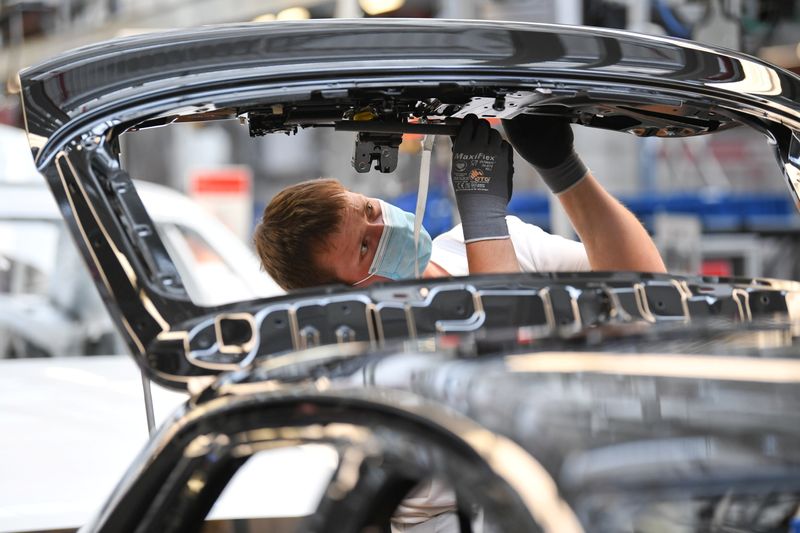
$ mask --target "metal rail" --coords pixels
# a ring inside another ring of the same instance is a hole
[[[395,133],[400,134],[404,133],[428,135],[439,135],[456,136],[460,128],[460,124],[448,125],[450,124],[425,124],[398,122],[364,121],[338,121],[333,124],[336,131],[364,132],[373,133]]]

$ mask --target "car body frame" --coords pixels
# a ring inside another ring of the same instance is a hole
[[[800,198],[800,78],[754,58],[685,41],[618,31],[537,24],[460,21],[367,20],[235,25],[138,36],[79,49],[22,72],[21,83],[26,125],[38,168],[45,175],[103,298],[139,365],[156,383],[193,392],[193,397],[153,439],[87,531],[183,531],[196,529],[231,474],[259,449],[319,441],[340,450],[340,462],[316,513],[303,525],[303,531],[360,531],[369,526],[382,527],[412,485],[433,475],[455,487],[465,516],[473,504],[483,508],[490,523],[509,531],[627,530],[659,523],[691,523],[696,530],[738,520],[732,509],[769,508],[773,515],[755,512],[749,524],[783,523],[796,510],[800,485],[797,407],[799,375],[792,318],[797,316],[797,282],[761,279],[736,280],[632,273],[528,274],[409,281],[357,289],[333,286],[213,307],[194,304],[120,160],[118,138],[123,133],[172,123],[242,118],[254,136],[318,126],[369,134],[453,133],[453,121],[468,114],[511,119],[521,112],[563,116],[580,125],[648,136],[687,137],[743,126],[758,130],[772,146],[793,200]],[[751,399],[735,402],[739,410],[725,408],[725,398]]]
[[[96,292],[93,282],[64,227],[64,220],[47,186],[39,175],[28,150],[27,138],[23,130],[3,126],[0,131],[3,142],[0,154],[4,166],[0,170],[0,245],[2,280],[0,284],[0,345],[0,357],[51,356],[121,353],[127,351]],[[207,305],[224,303],[258,294],[266,297],[285,293],[268,277],[263,274],[253,253],[221,222],[196,203],[178,192],[154,183],[137,182],[136,186],[156,228],[196,302]],[[202,262],[192,250],[192,245],[206,255]]]

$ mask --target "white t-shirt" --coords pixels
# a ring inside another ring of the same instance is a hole
[[[514,216],[507,216],[506,219],[510,235],[522,272],[585,271],[591,270],[583,243],[566,239],[560,236],[549,234],[537,226],[526,223]],[[453,276],[464,276],[469,274],[462,228],[461,224],[433,239],[431,260]]]
[[[510,235],[520,267],[525,272],[574,271],[589,271],[590,265],[583,244],[555,235],[549,234],[537,226],[526,223],[514,216],[506,216]],[[441,514],[454,511],[456,505],[454,491],[440,480],[432,480],[419,486],[399,505],[393,520],[394,524],[412,525],[421,523]],[[468,276],[468,266],[462,226],[459,224],[449,231],[440,235],[433,241],[431,261],[442,267],[452,276]]]

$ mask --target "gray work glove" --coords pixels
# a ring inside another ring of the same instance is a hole
[[[511,147],[489,123],[471,114],[464,118],[460,129],[454,141],[451,177],[466,243],[484,240],[510,238],[506,221],[507,207],[512,192],[513,164],[513,151]]]
[[[535,168],[549,188],[556,194],[563,193],[581,181],[589,171],[573,148],[574,137],[568,120],[560,117],[528,115],[523,114],[511,119],[503,119],[502,122],[509,141],[516,151]]]

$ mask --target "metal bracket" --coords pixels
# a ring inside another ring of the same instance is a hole
[[[392,133],[377,133],[361,132],[357,135],[352,163],[355,170],[360,173],[369,172],[372,162],[376,161],[375,169],[383,173],[393,172],[397,168],[399,147],[402,140],[402,134]]]

